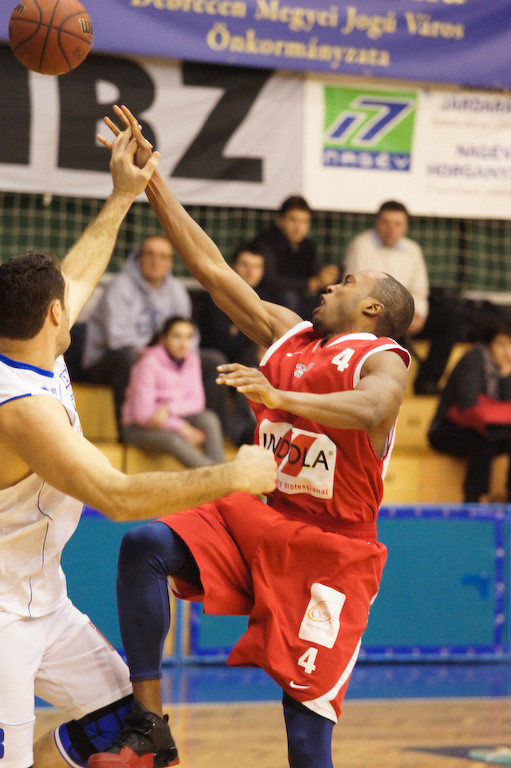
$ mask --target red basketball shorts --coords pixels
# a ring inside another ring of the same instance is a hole
[[[249,614],[248,628],[229,655],[228,665],[261,667],[292,697],[326,718],[337,721],[348,681],[358,655],[362,635],[366,627],[370,606],[377,594],[387,550],[382,544],[323,530],[317,526],[287,518],[256,497],[237,492],[212,503],[160,518],[180,535],[189,547],[199,567],[203,593],[183,582],[176,582],[176,594],[181,597],[202,601],[207,614]]]

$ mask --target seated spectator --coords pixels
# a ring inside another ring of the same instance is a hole
[[[491,464],[494,457],[505,452],[511,456],[511,324],[501,320],[490,326],[482,334],[483,342],[477,344],[463,356],[452,372],[442,393],[437,411],[428,433],[429,444],[437,451],[455,456],[469,457],[463,489],[465,502],[478,502],[489,490]],[[511,464],[507,482],[508,501],[511,498]]]
[[[198,323],[201,336],[201,343],[208,347],[219,349],[225,356],[229,362],[238,362],[248,366],[257,367],[264,351],[238,329],[226,314],[220,310],[208,294],[204,294],[198,314]],[[226,434],[235,446],[252,443],[256,424],[254,414],[246,397],[235,390],[229,390],[230,408],[228,425]],[[265,265],[264,257],[259,253],[254,252],[247,246],[242,245],[235,252],[231,260],[231,266],[264,300],[270,298],[261,286]]]
[[[202,298],[197,317],[198,325],[201,337],[201,344],[207,347],[221,350],[229,362],[238,362],[248,366],[257,366],[258,362],[255,343],[241,332],[225,313],[219,309],[207,292]],[[240,246],[235,252],[231,261],[232,268],[264,299],[269,298],[260,284],[264,277],[265,261],[262,254],[252,251],[248,246]]]
[[[337,282],[339,277],[338,265],[328,264],[320,266],[315,244],[308,236],[311,224],[311,208],[302,196],[292,196],[283,202],[277,215],[276,222],[268,230],[261,233],[250,243],[250,249],[258,253],[262,253],[265,259],[265,273],[262,287],[272,296],[272,300],[290,308],[306,320],[310,320],[313,309],[317,306],[319,294],[329,285]]]
[[[344,264],[344,273],[353,273],[363,270],[378,270],[388,273],[404,285],[411,293],[415,302],[415,314],[406,336],[430,339],[430,347],[426,359],[422,361],[414,385],[415,394],[439,394],[439,382],[455,343],[463,338],[463,312],[461,300],[454,291],[430,289],[426,266],[420,245],[406,236],[409,224],[409,213],[401,202],[389,201],[382,204],[376,216],[374,228],[360,233],[348,244]],[[408,343],[406,337],[402,343]]]
[[[144,239],[139,250],[129,255],[120,273],[112,278],[87,322],[82,360],[82,368],[85,380],[96,383],[109,384],[113,390],[117,423],[121,425],[121,410],[131,369],[141,350],[161,328],[167,317],[175,314],[190,319],[192,312],[192,301],[183,283],[172,274],[173,262],[173,251],[168,239],[159,235],[153,235]],[[216,385],[216,366],[226,361],[224,356],[214,350],[201,350],[201,356],[207,404],[220,415],[222,421],[226,420],[227,400],[222,388]]]
[[[161,331],[142,352],[139,360],[133,365],[122,410],[123,438],[125,442],[138,446],[145,450],[171,454],[188,467],[197,467],[224,461],[223,435],[219,418],[214,412],[205,408],[205,395],[202,382],[200,356],[192,350],[195,326],[189,319],[175,316],[167,320]]]

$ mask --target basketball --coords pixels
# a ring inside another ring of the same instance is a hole
[[[59,75],[73,70],[87,57],[92,41],[92,25],[89,15],[78,0],[21,0],[16,6],[9,20],[9,44],[16,58],[28,69],[47,75]]]

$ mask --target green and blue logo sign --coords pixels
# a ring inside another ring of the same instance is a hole
[[[322,161],[323,166],[347,167],[361,169],[408,172],[411,168],[411,158],[414,124],[417,105],[417,93],[413,91],[364,89],[347,87],[324,86],[325,116]]]

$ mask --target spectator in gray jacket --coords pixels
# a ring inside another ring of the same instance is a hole
[[[168,317],[175,315],[190,318],[192,314],[191,298],[182,282],[172,274],[173,262],[173,249],[168,240],[161,235],[151,235],[143,240],[139,250],[129,255],[120,273],[112,278],[87,322],[82,360],[82,368],[88,381],[110,385],[113,391],[117,423],[121,424],[121,409],[132,366],[137,359],[139,353],[160,330]],[[209,407],[216,411],[224,423],[226,407],[224,392],[215,383],[217,365],[226,361],[223,355],[215,350],[201,350],[206,399]]]

